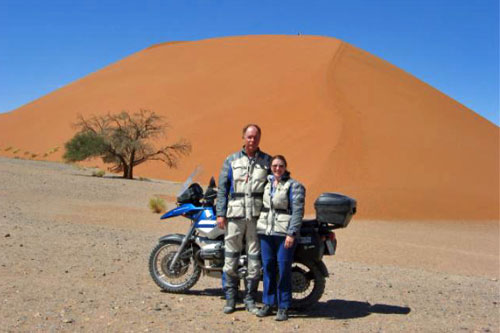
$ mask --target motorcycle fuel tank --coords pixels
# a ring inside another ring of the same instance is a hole
[[[192,204],[183,204],[167,212],[160,217],[160,219],[167,219],[169,218],[187,214],[194,214],[197,212],[205,210],[203,209],[205,208],[195,206]]]

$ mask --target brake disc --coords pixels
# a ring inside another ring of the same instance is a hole
[[[169,277],[174,278],[184,275],[187,271],[189,267],[189,265],[183,264],[183,260],[179,257],[173,268],[174,269],[170,269],[170,265],[175,255],[175,252],[171,252],[163,257],[161,263],[161,267],[164,274]]]

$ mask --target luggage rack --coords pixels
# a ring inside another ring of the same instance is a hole
[[[345,227],[343,225],[335,224],[330,224],[326,222],[320,222],[316,219],[304,219],[300,230],[301,233],[310,233],[316,231],[320,233],[321,234],[325,234],[332,230],[339,229]]]

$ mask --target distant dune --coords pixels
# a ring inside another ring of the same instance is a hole
[[[244,36],[155,45],[85,77],[0,117],[0,151],[3,156],[14,156],[11,147],[38,154],[35,158],[43,158],[44,153],[61,146],[57,153],[49,154],[45,159],[61,160],[63,144],[75,133],[72,125],[78,114],[89,115],[147,108],[165,116],[172,124],[170,138],[184,137],[191,140],[194,148],[191,156],[183,160],[178,170],[170,170],[161,164],[150,163],[138,168],[135,175],[182,180],[198,165],[203,165],[202,181],[206,182],[211,175],[217,176],[225,156],[241,147],[241,128],[248,122],[258,122],[263,130],[262,149],[270,154],[283,153],[288,159],[292,175],[307,187],[308,214],[313,213],[312,205],[316,197],[323,191],[342,192],[359,200],[359,218],[373,219],[478,221],[482,220],[499,221],[499,128],[454,100],[402,70],[370,54],[337,39],[311,36]]]

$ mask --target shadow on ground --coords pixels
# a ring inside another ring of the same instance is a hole
[[[366,317],[373,313],[382,314],[393,314],[406,315],[410,313],[411,309],[408,307],[384,304],[371,304],[367,302],[344,300],[330,300],[326,302],[319,302],[308,309],[299,311],[291,311],[290,315],[293,317],[306,318],[326,318],[334,320],[335,319],[352,319]],[[219,297],[221,300],[221,307],[224,303],[223,293],[221,288],[208,289],[200,290],[187,290],[184,294],[189,295],[202,296]],[[237,303],[242,303],[244,292],[240,290],[239,293]],[[257,299],[259,303],[261,299],[261,292],[258,292]],[[237,308],[237,310],[242,310],[243,309]]]
[[[371,304],[366,302],[343,300],[330,300],[326,302],[319,302],[310,309],[300,312],[294,312],[292,316],[301,317],[317,318],[344,319],[351,319],[365,317],[373,313],[384,314],[395,314],[406,315],[410,313],[411,309],[408,307],[404,307],[395,305],[381,304]]]
[[[222,289],[223,288],[206,288],[208,289],[199,290],[191,289],[184,292],[182,293],[186,295],[206,296],[210,296],[212,297],[217,296],[221,297],[224,295]],[[161,291],[166,293],[168,293],[165,291]]]

